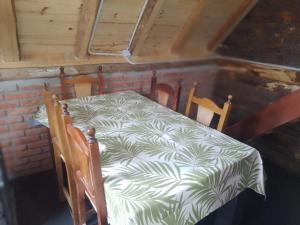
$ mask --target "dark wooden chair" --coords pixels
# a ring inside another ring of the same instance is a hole
[[[92,90],[94,85],[96,90],[97,88],[97,94],[101,94],[103,91],[103,84],[104,82],[102,68],[100,65],[98,72],[98,77],[96,78],[85,75],[78,75],[73,78],[69,79],[65,78],[64,68],[62,66],[60,69],[60,73],[61,89],[62,99],[69,99],[68,88],[69,86],[73,86],[75,93],[76,97],[81,97],[92,96]]]
[[[151,95],[150,95],[153,100],[157,100],[159,104],[160,104],[167,107],[168,105],[169,100],[172,99],[171,102],[171,108],[175,111],[177,111],[180,97],[181,87],[181,80],[178,80],[178,81],[174,89],[169,84],[161,83],[157,83],[156,71],[153,71],[153,74],[151,82]]]
[[[104,193],[104,188],[102,175],[101,168],[101,164],[100,153],[98,143],[95,137],[95,128],[89,128],[87,132],[88,139],[86,139],[83,133],[77,128],[72,126],[70,117],[66,110],[63,117],[64,122],[68,135],[68,141],[70,149],[72,149],[72,160],[74,179],[76,186],[76,206],[77,206],[75,214],[79,215],[78,216],[80,225],[86,224],[87,216],[86,199],[89,200],[94,209],[97,214],[97,218],[98,224],[105,225],[107,224],[107,214]]]
[[[217,130],[222,132],[224,129],[226,125],[232,106],[231,101],[233,97],[229,94],[227,102],[224,103],[223,108],[221,108],[215,103],[211,100],[207,98],[203,98],[195,96],[196,88],[198,83],[194,83],[193,86],[190,91],[186,108],[185,114],[186,116],[190,116],[192,104],[194,104],[198,106],[197,112],[197,116],[196,120],[203,124],[209,127],[211,123],[214,115],[215,114],[219,115],[219,121],[217,126]]]
[[[75,203],[76,187],[74,181],[72,171],[71,154],[70,149],[68,146],[66,134],[63,129],[64,129],[63,125],[62,116],[63,111],[61,106],[56,95],[52,95],[50,91],[46,88],[44,91],[44,99],[46,107],[47,112],[51,138],[52,139],[53,151],[55,166],[58,182],[60,198],[62,200],[66,199],[70,207],[72,216],[75,224],[76,225],[78,224],[78,216],[74,213],[76,208]],[[66,109],[63,110],[66,111]]]

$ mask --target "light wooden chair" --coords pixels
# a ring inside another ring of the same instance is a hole
[[[76,206],[77,206],[75,214],[79,215],[78,216],[80,225],[86,224],[87,216],[86,214],[87,212],[85,199],[87,198],[91,203],[97,215],[98,224],[105,225],[107,224],[107,214],[105,202],[103,181],[101,169],[101,164],[100,153],[98,143],[95,137],[95,128],[89,128],[87,132],[88,139],[86,139],[83,133],[77,128],[73,127],[70,121],[70,118],[66,112],[63,118],[64,122],[64,126],[66,127],[68,135],[68,141],[70,149],[72,149],[72,163],[74,171],[73,171],[77,194],[76,195]]]
[[[63,188],[64,184],[62,162],[61,164],[60,154],[60,150],[61,146],[58,146],[59,144],[58,140],[57,142],[58,136],[55,120],[55,112],[53,95],[48,89],[47,85],[45,83],[43,93],[44,102],[47,114],[50,133],[52,145],[53,147],[53,154],[55,166],[56,171],[57,175],[59,190],[59,195],[61,200],[65,200]]]
[[[76,97],[83,97],[90,96],[92,95],[92,91],[93,85],[97,87],[94,88],[98,90],[97,94],[101,94],[103,90],[103,84],[104,82],[102,68],[100,65],[98,72],[98,77],[96,78],[85,75],[80,75],[76,76],[73,78],[69,79],[65,79],[65,75],[63,66],[60,69],[60,73],[61,89],[62,99],[67,99],[69,98],[68,91],[68,86],[73,86],[74,88]]]
[[[52,95],[46,87],[44,93],[44,97],[48,119],[53,148],[53,151],[55,166],[58,182],[60,199],[62,200],[66,199],[70,207],[72,216],[74,221],[74,225],[78,225],[78,216],[73,212],[76,212],[75,208],[76,208],[75,204],[76,188],[74,181],[72,171],[71,156],[70,147],[68,149],[66,131],[65,133],[63,129],[62,112],[63,112],[60,104],[56,95]]]
[[[169,85],[164,83],[157,83],[156,71],[153,71],[153,74],[151,82],[151,97],[153,100],[157,100],[159,104],[160,104],[167,107],[170,98],[172,99],[171,106],[171,108],[175,111],[177,111],[180,97],[181,87],[181,80],[178,80],[178,81],[174,89]]]
[[[226,125],[232,106],[231,102],[233,97],[229,94],[227,102],[224,103],[223,108],[221,108],[211,100],[207,98],[203,98],[197,97],[195,95],[197,83],[194,83],[193,86],[190,91],[186,108],[185,114],[186,116],[190,116],[192,104],[196,104],[198,107],[197,112],[197,116],[196,120],[203,124],[209,127],[211,123],[214,115],[215,114],[219,115],[219,121],[217,126],[217,130],[222,132],[224,129]]]

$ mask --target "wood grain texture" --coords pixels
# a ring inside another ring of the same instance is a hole
[[[62,2],[58,0],[41,0],[37,1],[19,0],[15,1],[18,33],[19,44],[22,61],[0,63],[0,68],[57,66],[130,62],[131,64],[198,61],[209,58],[213,52],[205,48],[213,36],[232,15],[243,0],[230,0],[226,1],[216,0],[150,0],[140,24],[133,42],[131,40],[146,0],[107,0],[103,2],[103,6],[95,27],[95,34],[90,42],[90,38],[100,0],[66,0]],[[128,49],[130,43],[134,45],[132,57],[128,58],[122,54]],[[239,20],[241,15],[249,9],[245,6],[237,16],[233,17],[235,22]],[[178,43],[177,49],[181,49],[179,54],[175,51],[171,51],[174,42]],[[16,47],[10,54],[17,56]],[[232,27],[226,26],[223,30],[229,31]],[[16,32],[13,28],[11,32]],[[2,53],[0,57],[4,58]],[[3,2],[11,2],[7,0]],[[88,51],[89,42],[90,48]]]
[[[190,34],[195,26],[196,26],[198,21],[200,17],[203,13],[208,0],[201,0],[203,1],[199,1],[194,9],[193,9],[191,14],[186,21],[183,26],[181,30],[180,29],[175,40],[171,48],[171,52],[175,53],[180,51],[182,46],[183,46],[187,39]]]
[[[287,1],[279,0],[275,1],[271,0],[260,0],[244,19],[228,37],[222,45],[217,50],[220,55],[246,59],[261,62],[295,67],[300,68],[299,58],[300,54],[300,47],[299,43],[300,35],[300,29],[298,29],[300,21],[300,5],[298,0],[291,0]]]
[[[98,94],[102,93],[103,83],[102,70],[102,66],[101,69],[99,69],[97,78],[86,75],[77,75],[73,78],[67,79],[62,66],[60,69],[60,75],[59,75],[61,83],[61,89],[62,99],[69,99],[69,95],[68,86],[72,86],[74,89],[76,98],[77,97],[83,97],[92,96],[92,91],[94,85],[96,90],[97,88],[97,94]]]
[[[283,97],[276,101],[275,101],[268,105],[260,111],[249,117],[227,128],[226,128],[225,132],[229,135],[241,140],[245,140],[254,138],[282,125],[299,118],[300,116],[300,104],[298,104],[300,97],[300,89]]]
[[[1,0],[0,3],[0,62],[2,61],[6,62],[19,61],[20,57],[18,38],[16,20],[15,9],[13,0]]]
[[[219,121],[217,126],[217,130],[221,132],[223,132],[228,120],[232,107],[231,100],[232,102],[232,96],[228,94],[228,99],[224,104],[222,108],[218,106],[215,102],[210,99],[206,98],[197,97],[196,94],[197,83],[195,82],[190,90],[186,107],[185,114],[188,118],[190,116],[192,107],[193,105],[197,105],[198,107],[197,116],[197,121],[204,124],[208,126],[212,123],[213,115],[216,114],[219,116]]]
[[[160,12],[162,7],[165,2],[165,0],[150,0],[146,6],[146,8],[142,17],[140,21],[139,27],[138,27],[134,38],[132,41],[132,47],[131,51],[132,51],[134,55],[139,55],[145,41],[149,35],[151,31],[152,27],[157,16]]]
[[[258,0],[244,0],[240,5],[225,22],[208,43],[206,48],[210,51],[214,50],[228,35],[232,30],[243,18],[248,12],[254,6]]]
[[[156,73],[154,70],[153,75],[151,81],[151,88],[150,86],[151,93],[150,95],[152,99],[157,100],[159,104],[164,105],[162,106],[168,107],[168,104],[170,100],[171,102],[171,108],[175,111],[177,111],[180,98],[181,88],[181,79],[178,80],[174,88],[168,84],[164,83],[157,83],[157,80]]]
[[[77,207],[75,210],[78,216],[80,225],[86,223],[87,219],[86,213],[87,211],[85,198],[88,198],[97,215],[98,224],[107,225],[107,215],[104,191],[103,176],[102,178],[101,163],[100,152],[97,139],[95,137],[95,128],[89,128],[87,132],[88,139],[86,139],[82,131],[75,127],[70,124],[64,124],[67,129],[69,146],[70,151],[72,151],[73,178],[76,186],[76,203]]]
[[[91,36],[97,12],[97,7],[98,9],[101,0],[84,0],[81,4],[81,8],[80,9],[78,27],[76,36],[75,49],[75,55],[80,58],[83,58],[87,56],[89,43]]]

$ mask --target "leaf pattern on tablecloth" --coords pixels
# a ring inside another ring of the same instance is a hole
[[[74,125],[84,131],[90,126],[94,126],[96,130],[96,137],[100,144],[100,148],[106,200],[109,221],[111,225],[193,225],[213,211],[231,200],[246,188],[250,188],[259,193],[265,195],[262,161],[258,152],[254,149],[217,131],[203,125],[158,104],[134,92],[123,92],[66,100]],[[35,118],[43,124],[48,125],[45,108],[41,107]]]

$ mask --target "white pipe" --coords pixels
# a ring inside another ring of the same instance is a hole
[[[98,22],[99,22],[104,3],[104,0],[101,0],[94,23],[91,36],[89,42],[88,49],[88,53],[91,55],[113,56],[123,56],[123,58],[130,64],[135,65],[150,64],[163,63],[190,62],[194,62],[202,60],[200,59],[188,59],[184,60],[180,59],[176,60],[167,60],[163,61],[155,60],[143,62],[138,62],[134,61],[131,59],[132,53],[132,44],[133,40],[136,36],[137,30],[141,22],[143,16],[146,10],[148,4],[150,0],[145,0],[143,6],[132,35],[128,45],[127,49],[122,50],[120,53],[102,52],[95,52],[91,50],[91,46],[93,41],[95,37],[96,29]],[[208,60],[212,58],[208,58],[204,60]]]

